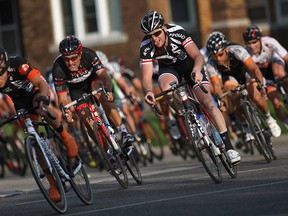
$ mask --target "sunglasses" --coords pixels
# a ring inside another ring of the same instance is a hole
[[[162,29],[159,30],[151,34],[149,34],[151,33],[147,34],[148,38],[152,38],[152,36],[157,37],[162,33]]]
[[[71,60],[73,63],[74,61],[75,63],[76,59],[77,61],[80,55],[78,54],[75,56],[73,56],[69,58],[70,57],[63,56],[63,58],[65,62],[69,62]]]
[[[245,43],[249,46],[250,45],[254,45],[260,40],[256,40],[247,42]]]
[[[224,54],[225,50],[223,50],[217,53],[211,55],[215,58],[220,57],[222,57]]]

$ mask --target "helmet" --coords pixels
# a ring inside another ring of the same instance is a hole
[[[59,47],[59,52],[64,56],[72,55],[73,54],[77,54],[82,51],[82,44],[80,40],[76,37],[74,35],[70,35],[68,36],[60,42]]]
[[[108,57],[105,55],[107,54],[105,54],[101,51],[98,50],[95,52],[104,66],[106,67],[109,62]]]
[[[252,25],[248,27],[247,28],[243,33],[243,37],[244,41],[248,41],[257,39],[258,40],[262,37],[262,33],[259,27],[255,25]]]
[[[226,48],[228,46],[228,42],[225,37],[223,33],[219,32],[215,32],[211,34],[210,35],[208,39],[206,47],[208,52],[211,54],[214,54],[219,52]]]
[[[141,28],[143,32],[144,33],[146,34],[151,32],[156,29],[161,28],[164,24],[164,18],[161,14],[156,11],[153,10],[149,12],[142,18],[141,23]]]
[[[8,68],[10,65],[10,60],[8,56],[7,51],[3,48],[0,47],[0,75],[1,75],[5,72],[6,72]]]

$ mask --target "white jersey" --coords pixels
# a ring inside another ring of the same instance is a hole
[[[284,61],[283,59],[286,54],[287,56],[287,51],[278,41],[271,37],[265,36],[267,37],[262,37],[260,41],[261,41],[261,50],[259,54],[253,54],[247,45],[245,47],[249,53],[252,57],[254,62],[257,64],[260,69],[266,68],[273,62],[279,62],[279,61],[284,63]]]

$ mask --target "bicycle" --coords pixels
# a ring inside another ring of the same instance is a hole
[[[127,150],[125,149],[121,149],[121,141],[117,138],[114,130],[111,126],[109,121],[102,107],[99,102],[94,96],[98,93],[103,92],[106,96],[107,92],[103,86],[89,93],[83,95],[79,98],[71,102],[66,105],[61,107],[63,113],[72,106],[74,106],[81,102],[85,102],[88,106],[90,110],[90,118],[93,122],[93,129],[96,139],[96,144],[98,152],[101,158],[104,162],[108,171],[115,177],[118,182],[124,189],[128,188],[128,183],[127,168],[133,178],[138,184],[142,184],[142,176],[139,168],[134,157],[133,151],[134,151],[132,147]]]
[[[170,83],[171,88],[168,89],[156,95],[155,94],[155,98],[160,97],[171,92],[175,93],[179,96],[180,100],[179,102],[183,105],[182,113],[186,128],[190,139],[190,143],[198,159],[202,164],[204,168],[208,174],[215,183],[222,183],[222,174],[220,166],[221,163],[232,178],[237,178],[237,171],[236,167],[232,164],[221,139],[220,135],[211,120],[207,112],[203,109],[201,105],[197,100],[190,96],[189,85],[186,85],[191,81],[185,81],[179,84],[175,82]],[[203,92],[207,93],[207,91],[199,81],[198,84]],[[157,111],[157,106],[158,105],[154,104],[153,108]],[[201,119],[197,118],[197,114],[201,116]]]
[[[221,99],[227,95],[238,92],[240,95],[240,103],[244,110],[244,116],[247,121],[249,127],[250,127],[251,131],[255,138],[255,142],[254,143],[260,154],[262,154],[267,162],[270,163],[273,157],[274,161],[277,157],[276,157],[272,142],[270,138],[271,137],[271,133],[264,116],[261,112],[251,100],[247,91],[246,87],[253,84],[253,83],[257,82],[259,91],[261,88],[261,84],[258,79],[257,81],[252,81],[248,83],[240,85],[233,89],[222,94],[220,97]],[[254,148],[251,145],[250,148]]]
[[[287,78],[288,76],[288,75],[283,76],[285,77],[280,78],[276,77],[275,80],[275,84],[279,92],[281,93],[284,105],[285,105],[287,112],[288,110],[288,91],[285,87],[284,89],[283,82],[283,80]]]
[[[3,178],[5,175],[5,166],[8,166],[7,167],[11,172],[20,176],[25,176],[28,164],[27,163],[24,151],[17,145],[23,145],[22,142],[17,144],[16,142],[20,142],[20,140],[13,140],[13,138],[7,135],[6,134],[3,130],[0,130],[0,178]]]
[[[138,147],[136,147],[139,153],[142,158],[142,161],[143,165],[147,165],[146,161],[148,160],[151,163],[153,163],[153,159],[154,157],[158,159],[158,160],[162,160],[164,156],[164,149],[163,144],[158,133],[159,133],[158,127],[152,122],[150,121],[144,116],[143,111],[144,108],[140,101],[137,100],[135,96],[132,93],[128,98],[135,108],[134,113],[138,118],[136,121],[137,134],[136,135],[136,140],[138,140]]]
[[[40,190],[47,201],[53,209],[60,213],[66,212],[67,208],[67,201],[65,193],[70,190],[66,183],[68,181],[75,192],[82,202],[88,205],[92,204],[93,196],[90,183],[88,177],[80,159],[78,156],[72,159],[68,158],[64,146],[60,137],[42,117],[42,121],[36,121],[29,117],[29,113],[30,113],[39,108],[39,105],[28,110],[19,110],[17,114],[0,124],[0,127],[19,118],[24,118],[24,123],[26,127],[25,132],[26,135],[24,144],[25,148],[25,154],[32,174]],[[61,198],[59,201],[53,201],[50,197],[48,191],[50,185],[48,181],[48,176],[51,177],[51,174],[54,179],[60,192]],[[56,119],[43,107],[41,107],[51,119]],[[40,129],[43,129],[40,133]]]

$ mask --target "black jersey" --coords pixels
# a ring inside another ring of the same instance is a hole
[[[193,42],[191,38],[185,30],[181,26],[173,24],[166,24],[165,37],[168,37],[168,44],[167,48],[161,47],[160,48],[153,45],[152,40],[146,36],[143,39],[141,44],[140,53],[141,63],[143,64],[148,63],[152,63],[152,59],[158,59],[159,64],[172,65],[172,66],[179,65],[187,59],[188,55],[185,50],[185,46]]]
[[[13,101],[18,98],[21,98],[34,95],[33,94],[35,89],[33,85],[29,80],[33,79],[35,69],[28,64],[22,57],[10,57],[10,66],[8,69],[7,80],[4,86],[5,87],[0,88],[0,93],[4,93],[9,95],[12,99]],[[38,71],[37,69],[37,73],[41,73]]]
[[[104,67],[96,53],[92,50],[85,47],[83,47],[82,52],[79,69],[75,72],[71,72],[67,66],[66,65],[61,55],[57,57],[54,63],[52,71],[54,82],[56,92],[60,92],[69,90],[80,88],[88,84],[86,81],[92,77],[90,76],[96,76],[96,72]]]

